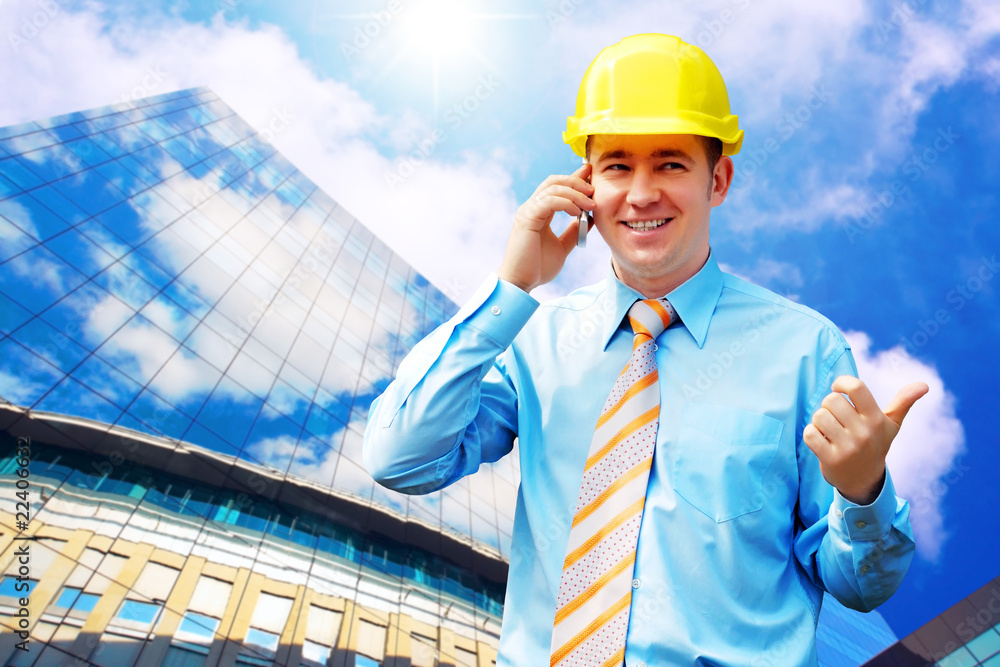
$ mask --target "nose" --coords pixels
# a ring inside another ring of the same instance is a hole
[[[636,208],[642,208],[657,202],[660,198],[660,192],[656,185],[652,176],[646,169],[636,169],[630,183],[629,190],[626,199],[627,203]]]

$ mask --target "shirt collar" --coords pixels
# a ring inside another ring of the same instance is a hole
[[[699,348],[703,348],[711,320],[721,293],[723,282],[722,273],[710,250],[709,257],[701,269],[693,276],[665,296],[677,313],[681,322],[693,336]],[[641,294],[618,279],[609,261],[607,280],[607,293],[612,301],[612,317],[607,321],[604,342],[605,351],[615,332],[623,321],[631,305],[638,299],[645,298]]]

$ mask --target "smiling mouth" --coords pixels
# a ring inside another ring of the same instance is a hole
[[[628,221],[624,220],[620,221],[630,227],[631,229],[640,231],[651,230],[659,227],[674,219],[672,218],[663,218],[659,219],[640,221]]]

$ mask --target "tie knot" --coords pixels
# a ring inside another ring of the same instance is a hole
[[[634,335],[648,335],[653,341],[672,323],[678,319],[675,310],[665,298],[655,299],[637,300],[629,309],[628,316]]]

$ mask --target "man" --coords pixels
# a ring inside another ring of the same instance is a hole
[[[906,411],[928,388],[920,382],[904,387],[883,414],[858,376],[849,346],[834,325],[812,310],[720,271],[709,247],[709,213],[726,199],[742,137],[720,74],[703,51],[669,35],[632,36],[601,51],[586,73],[564,139],[588,162],[571,175],[549,176],[518,210],[502,266],[456,316],[415,347],[384,394],[373,404],[363,450],[367,467],[381,484],[410,494],[436,490],[508,453],[518,436],[521,475],[498,665],[816,665],[814,634],[823,589],[854,609],[871,610],[895,592],[913,554],[907,502],[896,498],[884,458]],[[579,221],[557,236],[549,227],[556,210],[578,216],[587,211],[613,254],[606,281],[540,306],[527,292],[555,278],[576,242]]]

